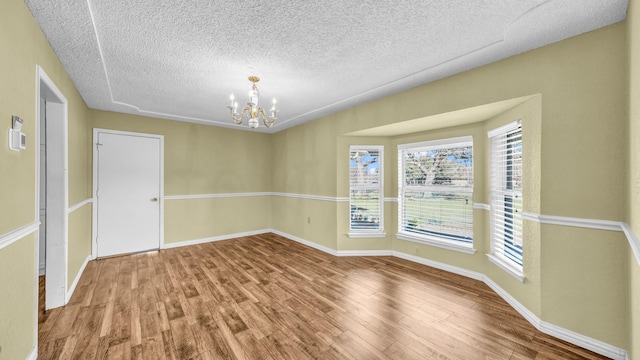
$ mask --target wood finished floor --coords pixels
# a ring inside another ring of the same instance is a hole
[[[89,262],[68,305],[39,314],[39,359],[360,359],[599,359],[603,357],[539,332],[486,285],[477,281],[393,257],[335,257],[272,234],[267,234],[205,244],[98,260]]]

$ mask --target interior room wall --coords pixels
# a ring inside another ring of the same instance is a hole
[[[397,205],[385,205],[390,239],[372,243],[344,239],[344,212],[343,190],[348,179],[338,173],[342,135],[352,132],[534,94],[541,94],[540,186],[539,215],[628,222],[636,234],[640,233],[638,189],[640,147],[635,139],[640,131],[640,82],[638,62],[640,47],[636,29],[640,16],[636,0],[630,1],[630,20],[522,54],[489,65],[362,105],[307,124],[269,135],[97,111],[89,111],[22,0],[0,1],[0,47],[5,55],[0,60],[0,131],[7,132],[12,114],[24,118],[28,144],[35,144],[35,84],[36,64],[42,67],[69,101],[69,205],[78,204],[91,197],[91,131],[93,127],[163,134],[165,138],[165,195],[175,197],[165,201],[165,243],[177,243],[235,233],[272,228],[329,249],[361,250],[382,249],[406,251],[392,231]],[[466,264],[452,255],[430,249],[419,256],[483,271],[543,320],[631,351],[631,359],[640,359],[639,342],[640,330],[640,268],[622,232],[543,224],[538,226],[540,241],[540,284],[528,292],[526,285],[512,284],[513,279],[484,262]],[[36,238],[32,232],[0,249],[0,286],[12,292],[0,298],[0,359],[26,359],[35,347],[36,324]],[[6,136],[0,136],[0,238],[37,222],[35,146],[18,153],[9,150]],[[69,221],[69,279],[74,279],[90,248],[90,202],[71,214]],[[392,170],[389,192],[394,197]],[[628,177],[611,175],[622,173],[629,168]],[[219,213],[228,207],[233,211]]]
[[[640,90],[640,3],[636,0],[632,0],[629,5],[626,23],[627,27],[626,31],[628,51],[627,67],[629,72],[628,83],[629,88],[628,101],[629,120],[626,141],[628,157],[627,161],[628,175],[626,179],[627,205],[626,221],[636,237],[640,235],[640,140]],[[629,328],[630,350],[630,359],[635,360],[640,360],[640,243],[636,240],[636,253],[631,249],[627,250],[629,269],[629,298],[630,324]]]
[[[92,128],[96,128],[164,135],[164,196],[164,217],[165,244],[172,246],[182,242],[193,242],[210,240],[216,237],[267,230],[271,228],[271,199],[270,192],[272,187],[271,164],[271,135],[250,131],[224,128],[95,110],[90,110]]]
[[[624,177],[610,174],[620,174],[626,163],[624,139],[626,123],[625,99],[626,67],[625,23],[620,23],[512,57],[498,62],[343,111],[322,119],[274,134],[274,188],[282,192],[313,194],[312,182],[335,174],[339,162],[326,162],[322,152],[290,155],[311,133],[314,143],[326,144],[326,151],[337,148],[337,137],[357,131],[540,93],[539,155],[539,198],[535,198],[537,215],[567,218],[624,221],[625,205]],[[468,269],[485,268],[484,273],[543,321],[621,348],[628,348],[629,307],[626,265],[627,241],[622,232],[567,227],[533,222],[529,231],[540,238],[538,258],[524,269],[531,275],[521,284],[485,260],[467,264],[459,260],[445,260],[458,255],[444,254],[446,250],[436,249],[421,252],[420,256],[431,260],[442,259]],[[335,249],[368,250],[367,243],[352,248],[346,239],[337,243],[335,248],[315,238],[307,238],[301,232],[292,234]],[[331,207],[321,219],[327,229],[335,226],[335,211]],[[393,250],[404,252],[414,251],[404,242],[393,239]],[[291,228],[304,219],[293,216],[277,221]],[[329,197],[344,196],[336,191],[349,185],[341,184],[336,189],[322,188]],[[274,203],[274,213],[285,213],[286,203]],[[305,173],[306,164],[315,164],[311,171]],[[343,228],[332,236],[343,237]],[[348,179],[337,178],[337,183],[346,183]],[[274,229],[280,226],[274,221]]]
[[[0,239],[11,239],[12,243],[7,246],[0,246],[0,285],[4,290],[4,295],[0,297],[0,359],[25,359],[35,351],[36,329],[37,282],[36,259],[37,240],[33,228],[37,228],[36,179],[36,123],[38,119],[36,112],[36,65],[40,66],[68,100],[69,142],[69,205],[74,205],[90,197],[89,172],[87,158],[87,110],[86,106],[24,2],[20,0],[5,0],[0,3],[0,48],[3,54],[0,58],[0,128],[3,135],[0,139]],[[90,225],[72,215],[69,222],[69,265],[67,279],[75,279],[79,266],[89,254],[87,250],[91,239],[84,236]],[[27,150],[19,152],[9,151],[7,132],[11,125],[11,115],[19,115],[24,121],[23,131],[26,135]],[[86,204],[88,211],[92,205]]]
[[[336,208],[337,204],[336,189],[336,150],[335,121],[314,121],[301,126],[297,126],[272,135],[272,191],[279,195],[272,198],[272,228],[288,235],[298,237],[323,247],[336,250],[337,246],[336,239]]]

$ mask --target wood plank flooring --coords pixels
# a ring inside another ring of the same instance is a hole
[[[393,257],[335,257],[272,234],[266,234],[186,247],[91,261],[82,276],[71,300],[65,307],[39,312],[39,359],[359,359],[599,359],[603,357],[539,332],[486,285],[477,281]]]

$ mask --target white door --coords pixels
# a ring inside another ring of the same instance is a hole
[[[118,133],[96,130],[95,142],[97,155],[96,191],[97,211],[96,238],[97,256],[100,257],[158,249],[160,245],[161,224],[160,213],[162,170],[162,138],[158,136],[129,133]]]

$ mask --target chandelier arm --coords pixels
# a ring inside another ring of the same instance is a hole
[[[232,106],[228,106],[230,113],[230,115],[232,119],[235,124],[241,124],[243,120],[242,117],[240,117],[238,113],[234,112],[234,108]]]
[[[246,112],[250,110],[250,108],[248,105],[244,105],[240,113],[235,113],[233,108],[229,106],[230,110],[230,114],[234,123],[237,124],[242,124],[244,117]]]
[[[264,108],[260,107],[259,109],[259,113],[263,116],[262,117],[263,122],[266,127],[271,128],[273,125],[276,119],[276,117],[275,116],[271,118],[267,116],[266,112],[265,112]]]

